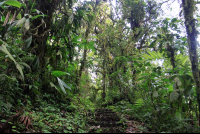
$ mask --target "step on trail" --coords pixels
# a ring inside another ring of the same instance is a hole
[[[95,111],[95,115],[94,120],[89,122],[90,126],[91,133],[123,133],[122,128],[123,130],[123,128],[122,124],[119,123],[120,119],[120,117],[116,114],[118,113],[114,112],[110,109],[100,108],[102,109],[96,109]]]

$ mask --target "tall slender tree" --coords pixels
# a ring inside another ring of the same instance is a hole
[[[197,37],[197,32],[195,24],[194,14],[195,10],[195,6],[196,2],[193,0],[182,0],[182,4],[184,13],[185,23],[187,34],[188,39],[189,53],[191,64],[192,71],[194,80],[196,85],[197,101],[199,105],[199,113],[200,111],[200,78],[198,66],[198,59],[197,44],[198,46]],[[199,120],[199,125],[200,123],[200,118]]]

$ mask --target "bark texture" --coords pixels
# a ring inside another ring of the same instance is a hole
[[[200,111],[200,78],[198,66],[198,61],[197,44],[198,46],[197,37],[197,31],[196,29],[194,16],[195,6],[196,2],[193,0],[182,0],[183,9],[184,13],[185,23],[187,34],[188,40],[189,52],[192,69],[193,77],[196,85],[197,99],[199,106],[199,113]]]

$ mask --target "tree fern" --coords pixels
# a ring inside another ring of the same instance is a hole
[[[143,54],[142,57],[148,60],[154,60],[163,59],[164,57],[163,58],[163,53],[158,52],[154,51],[148,51],[147,54]]]
[[[175,58],[178,64],[181,65],[185,66],[186,63],[189,59],[190,58],[186,55],[184,55],[180,54],[175,57]]]

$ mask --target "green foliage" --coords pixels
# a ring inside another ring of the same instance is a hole
[[[52,74],[53,75],[56,77],[59,77],[65,75],[71,75],[65,72],[59,71],[53,71]]]
[[[73,133],[78,132],[78,133],[82,132],[85,133],[86,123],[85,116],[84,118],[84,113],[76,113],[76,112],[72,114],[67,112],[59,111],[60,110],[55,107],[49,106],[45,108],[40,109],[42,110],[41,112],[37,111],[32,113],[31,117],[35,123],[33,124],[35,127],[36,132],[40,132],[41,130],[46,133],[47,132],[56,133],[60,132],[67,133]]]
[[[195,87],[195,81],[189,60],[188,51],[187,37],[183,34],[182,27],[183,20],[176,18],[161,18],[160,10],[162,7],[158,1],[130,0],[120,0],[116,2],[115,7],[111,7],[112,3],[102,1],[100,2],[87,1],[82,3],[70,0],[54,1],[39,0],[33,1],[29,0],[22,3],[16,0],[0,1],[0,106],[0,120],[2,124],[17,112],[23,111],[23,115],[30,119],[34,127],[29,131],[37,133],[86,133],[89,126],[87,122],[90,118],[88,115],[94,112],[96,107],[108,107],[124,116],[120,123],[125,123],[127,114],[133,120],[137,120],[145,123],[144,132],[148,128],[155,132],[198,132],[199,109],[197,99],[198,93]],[[12,132],[26,132],[26,125],[18,119],[9,122]]]
[[[4,4],[11,6],[17,7],[20,8],[21,7],[21,3],[15,0],[6,0],[8,1],[4,1],[0,3],[0,7],[1,6]]]
[[[20,73],[22,77],[23,81],[24,79],[24,75],[22,70],[22,66],[18,63],[17,63],[13,57],[7,49],[5,45],[1,45],[3,46],[0,46],[0,50],[7,54],[11,60],[15,63],[16,67]]]

